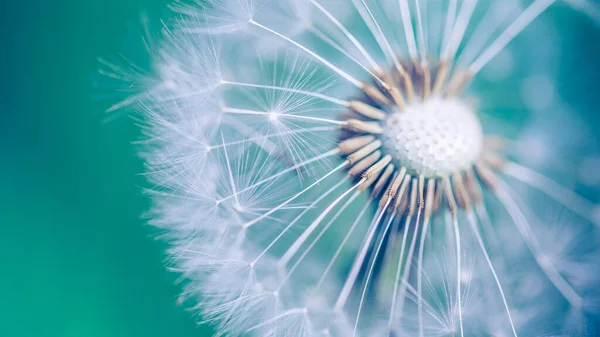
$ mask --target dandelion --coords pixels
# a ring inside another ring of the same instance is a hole
[[[494,96],[479,90],[478,82],[502,91],[502,81],[535,46],[511,50],[509,44],[556,2],[552,0],[509,1],[445,0],[213,0],[172,6],[182,16],[164,34],[164,41],[155,54],[155,75],[142,79],[144,91],[117,107],[139,100],[146,117],[144,152],[155,201],[150,223],[163,230],[170,247],[170,264],[185,279],[185,298],[204,320],[214,324],[220,336],[534,336],[561,331],[593,330],[593,317],[597,312],[598,254],[596,205],[518,161],[518,148],[525,149],[533,143],[510,140],[495,113]],[[553,102],[551,76],[529,79],[533,90],[550,87],[528,105],[543,111]],[[536,35],[541,47],[552,45]]]

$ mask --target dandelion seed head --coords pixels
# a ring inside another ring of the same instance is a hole
[[[446,99],[434,98],[412,105],[408,105],[404,111],[398,111],[392,114],[387,118],[382,136],[384,143],[384,149],[393,155],[395,163],[399,166],[406,165],[411,174],[422,175],[429,177],[443,177],[462,170],[472,165],[478,157],[483,146],[483,133],[478,120],[471,108],[459,100],[451,98]]]
[[[305,337],[322,336],[419,336],[527,336],[536,331],[528,322],[548,314],[557,299],[582,315],[588,314],[586,291],[595,283],[577,258],[586,232],[551,230],[523,194],[514,192],[510,178],[529,188],[533,197],[557,204],[587,222],[598,223],[594,205],[542,175],[514,161],[514,152],[543,166],[557,147],[547,141],[547,130],[526,132],[516,149],[507,149],[517,143],[492,133],[483,116],[501,110],[493,96],[478,90],[480,78],[493,84],[509,81],[510,96],[544,118],[560,98],[552,76],[542,72],[551,47],[525,52],[510,48],[512,41],[555,2],[551,0],[514,1],[458,0],[436,1],[359,0],[211,0],[188,4],[179,1],[173,7],[180,15],[156,55],[155,75],[140,98],[145,119],[143,148],[155,205],[150,212],[151,224],[161,229],[170,246],[170,266],[184,278],[185,294],[203,320],[215,325],[217,336]],[[579,172],[591,182],[594,162],[589,162]],[[542,298],[549,303],[543,311],[531,304]],[[536,60],[530,65],[521,65],[523,53]],[[484,103],[482,108],[472,103],[472,97]],[[535,32],[544,34],[543,24]]]

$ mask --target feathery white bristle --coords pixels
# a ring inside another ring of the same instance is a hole
[[[139,76],[105,62],[107,76],[129,79],[148,89],[112,107],[117,109],[140,102],[145,139],[140,143],[152,187],[148,192],[155,204],[148,215],[169,245],[169,266],[183,276],[185,297],[202,319],[211,323],[219,336],[301,337],[394,336],[533,336],[562,328],[561,305],[569,302],[571,323],[592,314],[596,297],[593,288],[600,283],[591,274],[599,246],[589,245],[587,234],[598,227],[581,225],[577,220],[558,228],[547,226],[529,201],[540,199],[591,223],[595,206],[542,174],[510,161],[501,145],[489,138],[488,129],[507,131],[503,124],[481,123],[480,116],[493,115],[521,102],[544,113],[542,117],[550,120],[558,93],[544,96],[556,73],[538,74],[548,63],[536,46],[546,48],[555,42],[539,26],[533,39],[516,42],[527,48],[513,48],[513,42],[554,0],[534,0],[525,5],[487,0],[281,0],[196,0],[195,4],[178,2],[172,7],[181,15],[171,30],[165,28],[163,44],[154,53],[154,76]],[[532,195],[517,193],[507,183],[509,175]],[[521,148],[532,158],[537,156],[534,145]],[[474,107],[469,96],[479,99],[484,107]],[[579,225],[587,231],[572,230]]]

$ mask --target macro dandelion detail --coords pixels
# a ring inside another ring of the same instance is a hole
[[[170,245],[170,266],[183,275],[185,290],[181,300],[217,328],[218,336],[543,336],[597,331],[594,325],[600,285],[596,206],[556,181],[519,162],[514,147],[519,146],[496,121],[494,99],[488,91],[502,90],[502,75],[531,50],[510,50],[511,43],[554,4],[553,0],[502,1],[474,0],[213,0],[172,6],[181,15],[164,34],[164,40],[154,54],[155,74],[137,81],[144,90],[113,108],[139,102],[144,114],[146,138],[142,147],[153,188],[149,192],[155,202],[149,218]],[[489,73],[486,93],[478,92],[476,84],[496,59],[501,59]],[[541,35],[525,49],[552,44]],[[106,64],[112,72],[124,74],[117,66]]]

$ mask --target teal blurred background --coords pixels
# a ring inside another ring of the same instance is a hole
[[[99,56],[130,55],[129,51],[139,45],[142,29],[140,14],[146,12],[157,27],[160,18],[168,17],[167,0],[73,0],[51,1],[34,0],[29,2],[1,1],[0,9],[0,206],[0,337],[153,337],[211,336],[210,328],[195,324],[192,313],[177,305],[178,287],[175,282],[177,275],[167,272],[163,266],[164,246],[151,238],[152,231],[139,216],[148,208],[148,201],[141,193],[143,164],[135,155],[133,142],[140,133],[130,118],[120,116],[107,123],[104,111],[112,102],[111,97],[98,97],[105,92],[95,87]],[[599,62],[600,36],[592,23],[573,15],[560,26],[568,38],[564,43],[569,51],[561,75],[565,98],[597,124],[598,66],[581,75],[582,66]]]
[[[0,169],[0,337],[61,337],[212,336],[210,329],[196,325],[191,313],[176,304],[179,288],[175,285],[176,275],[164,270],[164,247],[150,237],[152,233],[139,216],[147,209],[148,202],[141,193],[143,164],[135,155],[135,147],[130,143],[138,138],[138,130],[126,115],[107,122],[104,111],[116,98],[98,96],[109,89],[95,88],[99,56],[109,57],[129,53],[130,45],[141,47],[141,12],[157,21],[166,14],[166,0],[89,0],[35,1],[1,1],[0,8],[0,152],[2,160]]]

